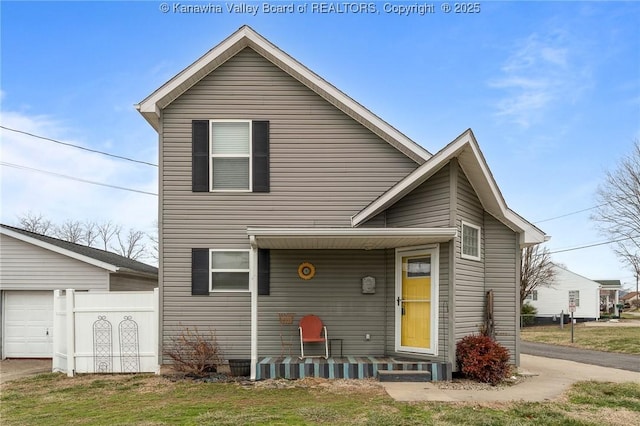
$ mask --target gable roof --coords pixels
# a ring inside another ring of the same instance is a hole
[[[453,159],[457,158],[461,167],[479,198],[485,210],[514,231],[520,233],[520,246],[534,245],[543,242],[548,239],[542,231],[508,208],[504,199],[482,154],[472,131],[469,129],[434,155],[410,174],[387,191],[361,211],[352,217],[352,226],[359,226],[388,208],[422,184]]]
[[[594,280],[597,282],[602,285],[603,290],[604,289],[620,289],[622,288],[621,281],[619,280]]]
[[[127,258],[118,254],[82,245],[73,243],[2,224],[0,224],[0,234],[8,236],[75,259],[112,272],[126,272],[157,276],[158,272],[157,268],[150,265]]]
[[[630,292],[621,297],[621,300],[625,301],[634,299],[635,298],[640,298],[640,292]]]
[[[565,283],[565,281],[561,279],[564,273],[564,276],[569,275],[580,279],[581,284],[587,284],[595,288],[601,288],[601,284],[597,281],[586,277],[582,275],[572,271],[563,266],[553,263],[553,267],[556,271],[555,277],[553,278],[552,287],[556,287],[558,285],[563,286]],[[540,287],[544,289],[544,286]]]
[[[159,130],[160,111],[199,81],[245,48],[249,47],[356,121],[393,146],[418,164],[424,163],[431,155],[428,151],[373,113],[284,52],[256,32],[249,26],[245,25],[182,71],[138,104],[134,106],[155,129]]]

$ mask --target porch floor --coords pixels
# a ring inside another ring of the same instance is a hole
[[[281,378],[290,379],[298,379],[308,377],[314,377],[332,379],[343,378],[350,379],[377,378],[380,370],[392,371],[414,371],[429,372],[431,381],[451,380],[452,369],[450,364],[441,362],[414,360],[396,357],[354,356],[322,358],[302,358],[289,356],[279,357],[274,356],[259,358],[256,370],[256,380]]]

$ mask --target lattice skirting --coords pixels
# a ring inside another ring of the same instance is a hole
[[[312,377],[334,379],[338,378],[359,379],[372,377],[377,378],[379,370],[410,371],[430,371],[432,381],[451,380],[452,369],[449,363],[426,362],[411,360],[402,360],[395,358],[369,357],[356,357],[330,358],[326,360],[322,358],[308,358],[301,360],[297,357],[266,357],[259,360],[256,371],[256,380],[280,378],[293,379]]]

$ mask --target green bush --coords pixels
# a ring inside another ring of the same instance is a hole
[[[537,309],[532,305],[526,302],[521,308],[521,326],[529,326],[535,324],[535,316],[537,313]]]
[[[456,346],[456,360],[459,370],[464,376],[477,381],[494,385],[500,382],[506,377],[510,370],[509,359],[509,351],[501,345],[489,337],[480,335],[471,335],[465,337],[458,342]]]

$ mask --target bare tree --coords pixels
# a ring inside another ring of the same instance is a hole
[[[96,222],[86,220],[83,225],[83,239],[85,244],[92,247],[96,244],[98,237],[98,231]]]
[[[616,170],[607,172],[604,183],[599,186],[595,196],[599,205],[591,217],[602,234],[610,239],[615,244],[614,251],[619,258],[634,274],[636,278],[636,291],[638,291],[638,284],[640,273],[640,140],[635,140],[631,154],[620,160]]]
[[[83,242],[83,236],[84,232],[82,223],[78,221],[72,220],[67,220],[60,225],[56,227],[55,234],[56,237],[62,240],[78,244]]]
[[[67,220],[60,225],[56,225],[42,215],[29,212],[18,217],[21,227],[26,230],[44,235],[52,236],[66,241],[98,248],[108,251],[114,251],[122,256],[135,260],[143,258],[147,255],[147,237],[152,242],[151,257],[158,260],[157,229],[154,234],[147,234],[130,228],[126,236],[122,231],[122,226],[107,220],[98,224],[92,221],[81,222],[76,220]],[[157,221],[154,226],[157,228]]]
[[[548,248],[543,248],[539,245],[526,247],[522,250],[521,261],[521,274],[520,297],[520,303],[523,304],[526,297],[535,290],[541,287],[547,287],[552,286],[555,278],[555,272]]]
[[[116,233],[116,237],[118,242],[118,246],[114,248],[115,252],[130,259],[136,260],[145,254],[145,248],[144,243],[145,233],[141,231],[136,231],[130,228],[127,235],[123,237],[121,230]]]
[[[121,226],[113,224],[111,221],[105,221],[97,225],[97,230],[98,236],[101,242],[101,248],[106,251],[108,250],[111,241],[115,235],[121,231]]]
[[[152,243],[151,247],[149,251],[149,255],[153,260],[159,261],[159,228],[157,220],[153,223],[154,231],[150,233],[147,233],[147,237]]]
[[[30,211],[18,217],[18,220],[22,229],[35,233],[43,235],[51,236],[54,232],[55,227],[53,223],[49,220],[45,218],[41,213],[35,214]]]

